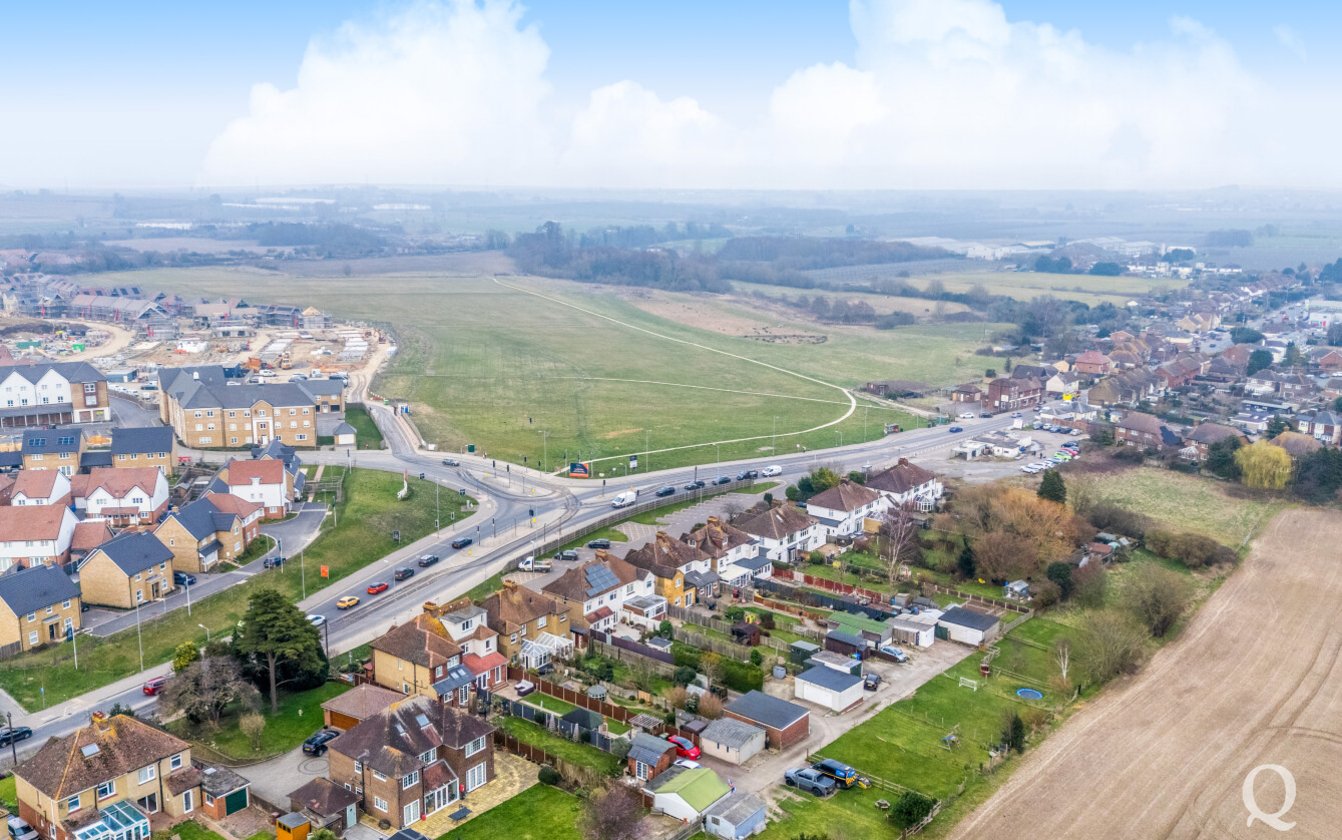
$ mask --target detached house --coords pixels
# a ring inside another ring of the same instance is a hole
[[[360,723],[329,743],[329,776],[332,782],[358,794],[363,812],[378,820],[388,820],[393,830],[405,828],[462,800],[494,778],[492,734],[495,728],[479,716],[462,713],[427,697],[417,697],[395,704]]]
[[[572,655],[573,645],[570,634],[568,610],[551,598],[518,585],[512,581],[504,581],[502,588],[485,599],[481,606],[485,610],[489,627],[497,633],[499,652],[511,661],[521,662],[527,669],[536,669],[556,658],[566,658]]]
[[[1210,422],[1198,424],[1185,438],[1185,443],[1194,448],[1198,461],[1206,458],[1212,445],[1228,438],[1239,438],[1242,443],[1247,443],[1244,434],[1239,430],[1229,426]]]
[[[1038,378],[999,377],[990,383],[985,408],[990,411],[997,412],[1013,411],[1035,407],[1041,403],[1045,395],[1044,386]]]
[[[813,496],[806,503],[806,513],[817,519],[827,538],[858,536],[864,532],[864,522],[868,517],[875,518],[882,516],[890,505],[885,496],[878,491],[845,479],[834,486]]]
[[[68,560],[72,540],[77,523],[74,513],[67,507],[59,505],[21,507],[9,506],[0,507],[0,573],[17,564],[28,566],[43,564],[60,566]]]
[[[737,521],[735,525],[743,531],[760,540],[757,555],[765,557],[771,562],[793,563],[825,543],[825,532],[818,520],[793,504],[775,501],[771,506],[756,514]]]
[[[87,475],[76,476],[71,483],[75,506],[89,519],[102,519],[121,527],[156,524],[168,507],[169,489],[165,473],[155,467],[124,468],[104,467],[95,469]]]
[[[62,471],[51,469],[20,470],[15,476],[10,491],[10,504],[19,507],[56,505],[69,506],[71,499],[71,482]]]
[[[81,609],[79,588],[58,568],[40,565],[0,575],[0,650],[14,648],[23,651],[64,640],[80,628]]]
[[[265,519],[281,519],[288,513],[290,498],[288,489],[289,485],[283,461],[276,459],[242,460],[232,459],[221,472],[220,476],[229,494],[263,507]]]
[[[86,604],[129,609],[162,598],[174,589],[172,551],[151,534],[146,532],[125,531],[92,551],[78,566],[81,590]]]
[[[433,697],[436,685],[453,676],[452,671],[459,670],[466,680],[452,689],[465,688],[459,704],[469,703],[469,690],[472,684],[469,673],[461,665],[462,649],[452,639],[436,616],[426,610],[405,624],[395,625],[371,643],[373,672],[373,680],[377,685],[407,694],[425,694]]]
[[[918,510],[929,511],[934,508],[936,502],[944,494],[944,485],[936,474],[901,457],[895,465],[867,476],[865,486],[880,493],[887,499],[889,507],[900,507],[913,504]]]
[[[220,561],[230,561],[241,555],[258,535],[263,512],[260,505],[225,494],[209,494],[167,514],[153,531],[154,536],[172,552],[174,570],[196,574],[212,571]]]
[[[656,593],[666,599],[668,603],[677,607],[687,607],[694,604],[699,596],[696,584],[703,586],[707,595],[711,596],[719,578],[712,568],[712,558],[692,544],[674,539],[662,531],[658,531],[652,541],[626,554],[624,560],[631,565],[649,572],[654,576]]]

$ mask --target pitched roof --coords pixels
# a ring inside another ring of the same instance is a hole
[[[263,510],[263,506],[259,503],[249,501],[227,493],[208,493],[206,497],[216,510],[224,514],[232,514],[244,519],[259,511]],[[221,527],[216,530],[227,530]]]
[[[10,572],[0,576],[0,600],[18,617],[66,600],[79,597],[79,589],[64,572],[54,566],[38,565],[33,567]]]
[[[325,710],[362,720],[378,713],[404,698],[400,693],[373,683],[364,683],[322,703],[321,707]]]
[[[170,520],[178,521],[196,540],[202,540],[219,531],[232,530],[232,514],[225,512],[216,506],[216,501],[228,494],[210,494],[193,501],[170,513],[164,519],[160,528]]]
[[[56,539],[67,516],[74,517],[67,507],[59,505],[44,505],[28,507],[0,506],[0,542],[27,541],[48,541]]]
[[[701,739],[724,745],[730,748],[741,748],[747,744],[753,739],[764,735],[763,730],[748,723],[733,718],[723,717],[709,723],[701,733]]]
[[[659,578],[669,579],[674,577],[680,567],[692,563],[706,561],[710,557],[696,546],[674,539],[663,531],[658,531],[652,540],[640,548],[627,552],[624,558],[626,562],[649,571]]]
[[[87,521],[76,524],[71,541],[71,550],[84,552],[90,551],[113,537],[113,532],[105,521]]]
[[[770,728],[783,729],[809,714],[808,710],[801,706],[764,693],[758,690],[753,690],[727,703],[723,709]]]
[[[357,803],[359,797],[354,792],[319,775],[289,794],[291,806],[300,809],[307,809],[322,817],[343,813],[350,805]]]
[[[1284,431],[1269,442],[1284,449],[1293,457],[1302,457],[1320,449],[1323,445],[1320,441],[1309,435],[1294,431]]]
[[[99,552],[104,554],[124,573],[128,575],[136,574],[173,558],[173,552],[149,532],[123,531],[112,539],[102,544],[90,554],[89,559]],[[88,561],[87,557],[80,565],[81,570]]]
[[[1114,424],[1119,428],[1157,436],[1161,434],[1162,423],[1157,417],[1141,412],[1129,412]]]
[[[171,428],[164,426],[128,428],[116,428],[112,430],[111,441],[111,451],[113,455],[123,454],[170,453],[173,449],[173,432]]]
[[[56,454],[77,452],[82,444],[82,433],[78,431],[45,429],[30,429],[23,432],[21,448],[23,455],[40,454]]]
[[[848,690],[862,682],[863,678],[857,675],[841,671],[821,665],[816,665],[796,676],[796,680],[810,683],[832,691],[840,692]]]
[[[31,499],[47,499],[51,497],[58,483],[64,478],[64,474],[58,470],[52,469],[23,469],[15,477],[11,492],[11,496],[23,495]]]
[[[155,467],[116,468],[112,467],[97,467],[88,474],[75,476],[71,483],[73,495],[77,498],[88,498],[101,488],[114,498],[123,498],[129,495],[137,488],[151,498],[160,481],[167,483],[161,471]]]
[[[461,656],[461,648],[450,638],[440,620],[426,613],[421,613],[412,621],[405,624],[394,626],[370,644],[373,649],[420,666],[431,668],[441,665],[447,665],[452,658]]]
[[[699,550],[711,557],[720,558],[733,548],[754,542],[754,537],[730,524],[722,522],[717,516],[708,516],[706,524],[686,535],[682,535],[681,542],[692,542]]]
[[[850,512],[876,501],[881,498],[879,492],[847,479],[844,479],[834,486],[810,498],[807,502],[808,511],[812,505],[822,508]]]
[[[543,587],[542,591],[564,599],[581,602],[642,578],[646,573],[626,561],[603,550],[597,550],[595,559],[579,566],[567,570],[558,578]]]
[[[656,765],[667,752],[675,749],[675,745],[664,739],[645,732],[640,731],[635,733],[627,756],[634,760],[651,766]]]
[[[393,705],[362,721],[330,743],[330,749],[357,760],[364,754],[368,754],[367,765],[389,776],[397,777],[422,766],[417,756],[441,746],[458,749],[477,739],[487,737],[495,728],[479,716],[459,712],[448,705],[423,696],[415,696]]]
[[[282,461],[274,459],[242,460],[233,459],[226,465],[228,487],[249,486],[254,478],[264,485],[284,484],[284,465]]]
[[[896,464],[868,476],[866,482],[866,486],[875,490],[887,492],[896,495],[901,495],[936,480],[936,474],[901,457]]]
[[[97,721],[66,736],[51,738],[35,753],[15,769],[14,773],[48,796],[60,800],[188,749],[188,743],[131,716],[117,715]]]
[[[736,790],[716,802],[705,811],[705,817],[714,816],[731,826],[740,826],[746,821],[765,811],[767,807],[765,800],[757,794],[744,791]]]
[[[781,540],[796,532],[804,530],[816,524],[817,520],[795,505],[788,503],[778,503],[746,519],[736,521],[736,526],[747,533],[768,539]]]
[[[1195,427],[1185,439],[1195,442],[1209,445],[1231,437],[1241,437],[1243,433],[1232,427],[1210,422],[1204,422]]]
[[[938,620],[944,622],[979,630],[987,630],[999,623],[998,617],[960,606],[953,606],[944,611]]]
[[[504,587],[486,598],[482,604],[486,612],[490,627],[499,633],[512,633],[514,628],[533,621],[543,616],[549,616],[558,613],[561,609],[554,600],[529,589],[505,582]]]
[[[730,787],[710,768],[702,768],[688,769],[661,782],[654,780],[649,786],[657,795],[677,795],[697,812],[702,812],[730,793]]]

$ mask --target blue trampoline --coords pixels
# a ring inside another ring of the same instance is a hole
[[[1043,700],[1043,693],[1033,688],[1024,687],[1016,689],[1016,695],[1022,699],[1031,700]]]

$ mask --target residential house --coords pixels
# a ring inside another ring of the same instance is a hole
[[[1206,369],[1207,363],[1202,357],[1190,354],[1181,354],[1173,359],[1157,367],[1154,372],[1162,381],[1166,389],[1182,388],[1188,385]]]
[[[817,519],[793,504],[776,501],[758,513],[745,516],[734,523],[736,527],[759,540],[757,555],[767,557],[770,562],[795,563],[825,543],[826,532]]]
[[[1342,371],[1342,349],[1334,348],[1317,348],[1319,352],[1312,354],[1314,364],[1323,371],[1329,373],[1334,373]]]
[[[567,658],[572,655],[573,645],[569,628],[569,610],[551,598],[518,585],[513,581],[504,581],[501,589],[487,597],[481,604],[486,613],[488,626],[497,634],[499,652],[510,661],[517,661],[530,670],[539,668],[557,658]]]
[[[1167,445],[1166,437],[1169,433],[1164,424],[1155,416],[1141,412],[1131,411],[1115,423],[1115,441],[1124,445],[1148,448],[1160,448]]]
[[[1036,407],[1043,401],[1045,394],[1043,382],[1036,378],[1026,378],[1000,377],[990,382],[985,406],[986,410],[996,413],[1021,410]]]
[[[588,630],[607,632],[617,625],[624,603],[643,596],[656,596],[654,575],[650,572],[637,567],[603,550],[598,550],[594,560],[567,570],[557,578],[544,586],[542,592],[570,609],[570,630],[576,634],[575,643],[583,644],[581,636]]]
[[[69,548],[69,559],[67,563],[67,571],[72,572],[83,559],[95,548],[113,537],[114,533],[105,520],[78,522],[75,526]]]
[[[1108,356],[1096,350],[1090,349],[1077,356],[1072,365],[1072,370],[1079,374],[1087,376],[1106,376],[1113,370],[1113,363]]]
[[[767,821],[767,802],[755,793],[737,790],[720,799],[703,812],[702,818],[705,833],[721,840],[743,840],[764,831]]]
[[[173,552],[151,533],[139,531],[124,531],[92,551],[78,566],[80,587],[86,604],[129,609],[158,600],[173,590]]]
[[[1317,439],[1301,432],[1288,430],[1282,432],[1269,442],[1286,450],[1290,455],[1293,461],[1297,461],[1322,448],[1323,444]]]
[[[251,457],[255,460],[280,460],[284,465],[286,484],[285,489],[286,497],[292,502],[297,500],[303,495],[305,486],[305,474],[302,468],[302,460],[296,449],[277,440],[272,440],[267,446],[252,446]]]
[[[453,805],[494,779],[493,727],[478,715],[466,714],[428,697],[413,697],[379,712],[330,742],[328,749],[328,778],[358,795],[364,812],[375,819],[388,821],[394,831],[410,826]]]
[[[1164,394],[1165,388],[1162,380],[1156,375],[1143,369],[1125,371],[1106,377],[1090,387],[1085,396],[1087,402],[1092,405],[1109,407],[1119,405],[1136,406],[1141,402],[1155,400]]]
[[[428,603],[424,605],[425,611],[439,620],[451,640],[460,647],[462,654],[460,664],[468,670],[476,687],[480,690],[494,690],[496,686],[506,682],[508,660],[498,651],[498,633],[488,626],[486,610],[465,598],[443,605]]]
[[[1041,381],[1045,381],[1051,376],[1057,373],[1057,370],[1051,366],[1046,365],[1016,364],[1010,371],[1010,377],[1017,379],[1037,379]]]
[[[756,538],[742,530],[724,521],[717,516],[710,515],[704,525],[681,537],[681,541],[693,545],[710,558],[711,568],[724,581],[730,581],[732,573],[727,571],[740,561],[753,557],[756,553]]]
[[[333,396],[324,392],[330,385],[311,386],[303,382],[253,384],[229,384],[227,372],[219,365],[159,370],[160,418],[172,428],[177,438],[190,448],[217,448],[268,444],[275,439],[296,447],[315,447],[317,442],[316,416],[320,413],[344,412],[343,390]]]
[[[640,548],[628,551],[623,559],[629,564],[653,574],[656,593],[678,608],[692,606],[700,596],[695,584],[688,580],[692,574],[696,583],[706,587],[705,596],[711,596],[719,578],[713,570],[711,557],[693,544],[674,539],[662,531],[658,531],[653,539]]]
[[[1297,418],[1297,430],[1314,438],[1325,445],[1336,446],[1342,444],[1342,413],[1335,412],[1330,410],[1323,410],[1310,415],[1302,415]]]
[[[25,469],[18,472],[14,477],[10,490],[10,504],[17,507],[58,505],[69,506],[71,502],[71,482],[62,471],[55,469]]]
[[[80,628],[81,609],[79,589],[62,570],[54,567],[40,565],[0,575],[0,650],[29,650],[47,644],[64,640]]]
[[[838,538],[851,538],[861,535],[864,531],[865,522],[868,518],[877,519],[883,516],[890,504],[882,493],[844,478],[838,484],[811,497],[806,503],[806,512],[817,520],[828,541]]]
[[[1260,397],[1276,395],[1279,390],[1278,373],[1270,368],[1265,368],[1247,376],[1244,382],[1244,394]]]
[[[112,420],[106,379],[103,374],[85,362],[52,363],[48,362],[16,361],[12,359],[0,363],[0,428],[9,429],[30,427],[105,422]]]
[[[742,765],[765,749],[767,737],[765,731],[759,727],[733,718],[724,717],[710,722],[700,733],[699,745],[703,753],[731,764]]]
[[[239,557],[259,534],[263,509],[257,504],[229,495],[212,493],[169,512],[153,531],[154,536],[173,553],[174,570],[197,574],[213,571],[219,562],[231,561]]]
[[[82,433],[76,430],[32,429],[24,431],[21,447],[23,469],[39,470],[43,469],[60,470],[67,478],[80,471],[85,442]]]
[[[313,831],[325,828],[340,836],[350,827],[358,823],[357,806],[361,798],[354,792],[324,777],[318,776],[289,794],[289,810],[306,818]]]
[[[459,704],[469,703],[469,690],[473,682],[461,664],[462,649],[451,637],[437,616],[426,610],[407,623],[392,626],[387,632],[372,641],[372,678],[377,685],[406,694],[422,694],[433,696],[436,684],[453,676],[450,672],[456,668],[467,676],[465,684],[453,688],[464,688]]]
[[[643,731],[636,731],[626,758],[627,772],[640,781],[646,782],[670,768],[676,759],[676,746],[665,739]]]
[[[774,749],[786,749],[806,739],[809,734],[809,713],[807,709],[794,703],[774,697],[757,690],[752,690],[724,704],[724,716],[760,727],[765,730],[768,747]]]
[[[344,731],[348,731],[361,722],[383,711],[404,699],[405,694],[371,683],[363,683],[322,703],[324,725]]]
[[[654,812],[665,814],[674,819],[696,824],[705,812],[716,803],[731,793],[730,786],[712,770],[704,767],[693,768],[674,765],[648,782],[645,788],[645,802],[650,798],[650,806]]]
[[[1241,431],[1230,426],[1209,422],[1204,422],[1193,428],[1190,433],[1184,436],[1184,442],[1195,449],[1197,460],[1205,460],[1212,445],[1228,438],[1237,438],[1243,443],[1247,443],[1245,436]]]
[[[288,512],[291,499],[288,488],[290,486],[283,461],[276,459],[243,460],[231,459],[220,472],[219,478],[227,489],[227,493],[262,507],[265,519],[283,518]]]
[[[154,466],[123,468],[109,467],[97,468],[88,474],[76,476],[71,483],[75,507],[88,519],[103,519],[118,527],[155,525],[167,510],[169,495],[167,478],[164,472]]]
[[[1064,373],[1060,371],[1048,377],[1044,382],[1045,397],[1071,399],[1081,392],[1081,377],[1077,373],[1069,371]]]
[[[887,499],[889,507],[914,506],[917,510],[931,511],[944,492],[944,485],[936,474],[905,459],[901,458],[893,466],[867,475],[865,486],[880,493]]]
[[[60,565],[68,561],[71,543],[78,520],[68,507],[57,505],[28,507],[0,506],[0,573],[16,564],[30,566],[41,564]]]
[[[979,404],[983,402],[984,398],[984,393],[976,384],[968,383],[956,387],[950,393],[950,398],[952,403],[961,404]]]
[[[91,723],[66,736],[52,737],[14,770],[19,815],[48,840],[144,840],[150,836],[150,816],[164,811],[173,823],[191,815],[200,806],[198,774],[193,770],[189,743],[132,716],[94,712]]]
[[[175,441],[172,429],[165,426],[135,428],[114,428],[111,435],[111,467],[120,468],[153,467],[166,474],[172,474],[176,468]]]

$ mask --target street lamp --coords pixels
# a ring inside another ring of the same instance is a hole
[[[202,629],[205,633],[207,638],[207,647],[210,643],[211,637],[209,628],[202,624],[198,623],[198,627]]]
[[[140,618],[139,601],[137,600],[135,604],[136,627],[137,633],[137,643],[139,651],[140,672],[144,671],[144,663],[142,637]]]

